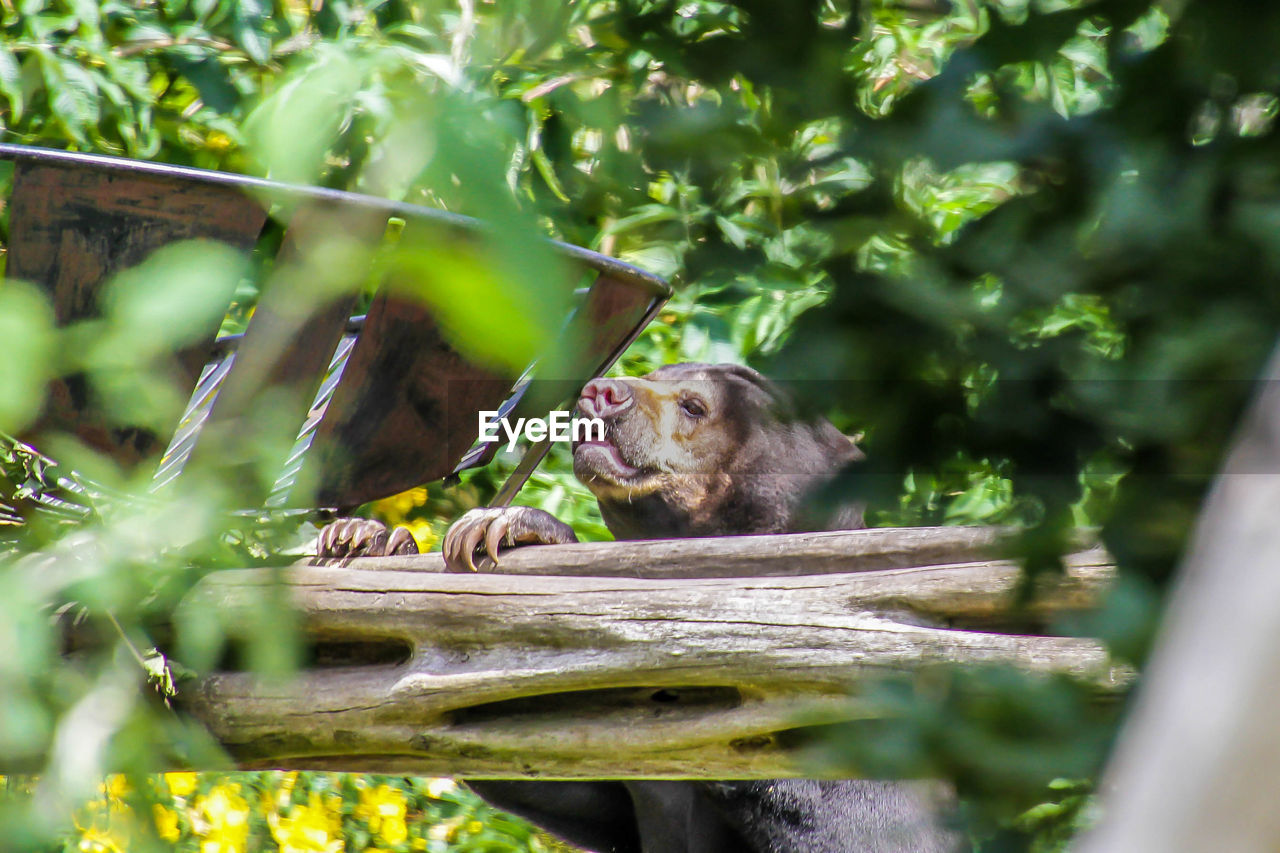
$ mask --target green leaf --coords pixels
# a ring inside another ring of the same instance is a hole
[[[715,216],[716,223],[726,238],[737,248],[742,249],[746,247],[750,235],[747,230],[726,217],[720,216]]]
[[[619,253],[619,258],[635,265],[645,270],[666,278],[672,278],[679,270],[682,263],[682,254],[680,250],[670,244],[651,244],[632,250],[626,250]]]
[[[233,39],[253,61],[260,65],[266,65],[270,58],[271,42],[265,31],[265,26],[269,20],[268,10],[256,0],[243,0],[236,4],[233,21]]]
[[[568,203],[570,200],[560,183],[550,160],[542,149],[538,148],[532,151],[530,157],[535,167],[552,193],[561,201]]]
[[[77,26],[77,19],[71,15],[57,15],[44,14],[31,16],[27,21],[27,31],[35,40],[43,42],[58,42],[64,40],[64,35],[73,32]]]
[[[246,273],[245,258],[232,248],[218,242],[193,240],[169,244],[151,254],[145,262],[122,272],[109,282],[102,297],[105,314],[115,327],[119,340],[108,341],[102,345],[119,343],[135,351],[190,345],[210,326],[210,318],[223,316],[235,285]]]
[[[97,86],[87,71],[73,61],[50,55],[38,54],[43,70],[50,110],[70,137],[81,145],[87,145],[86,127],[97,124],[100,115]]]
[[[5,369],[0,372],[0,432],[18,434],[38,413],[43,400],[45,384],[52,375],[52,360],[56,352],[53,313],[43,293],[35,288],[20,282],[6,281],[0,284],[0,341],[4,342]]]
[[[672,207],[657,202],[636,207],[633,214],[621,218],[609,224],[604,230],[605,235],[623,233],[629,230],[660,222],[679,220],[680,216],[679,211]]]
[[[253,156],[264,168],[267,177],[294,183],[317,183],[324,172],[326,154],[362,83],[364,68],[347,54],[336,50],[315,54],[316,60],[261,101],[244,123],[244,132],[250,143]],[[307,133],[300,133],[299,128],[307,128]]]
[[[73,12],[80,22],[82,34],[87,32],[95,35],[97,41],[101,42],[100,23],[100,12],[97,0],[69,0],[69,4]]]
[[[137,22],[139,23],[125,27],[123,46],[127,47],[134,43],[141,42],[148,43],[168,40],[170,33],[164,27],[148,22]]]
[[[8,122],[14,123],[22,119],[24,108],[24,102],[20,68],[12,53],[4,50],[0,50],[0,95],[4,96],[9,105],[9,111]]]
[[[124,59],[108,52],[101,56],[104,68],[117,83],[136,101],[146,104],[154,104],[155,98],[149,87],[145,61]]]
[[[559,269],[557,259],[547,254],[545,246],[512,234],[504,237],[505,245],[465,246],[433,240],[422,234],[410,244],[402,243],[388,257],[387,285],[408,298],[417,298],[430,305],[447,337],[462,351],[488,365],[500,365],[521,371],[532,359],[547,352],[560,334],[571,291],[566,270]]]
[[[185,56],[174,55],[172,59],[174,67],[196,87],[204,104],[219,113],[230,113],[238,107],[241,101],[241,94],[232,84],[227,68],[213,56],[205,56],[198,60],[193,60]]]

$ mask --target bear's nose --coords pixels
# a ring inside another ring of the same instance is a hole
[[[608,418],[617,416],[632,406],[634,402],[634,397],[627,383],[614,379],[597,378],[592,380],[583,388],[578,403],[578,407],[586,417]]]

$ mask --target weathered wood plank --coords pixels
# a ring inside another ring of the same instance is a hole
[[[1120,689],[1127,677],[1092,640],[937,628],[936,624],[986,622],[1009,607],[1021,582],[1018,567],[1009,561],[983,560],[948,565],[763,577],[656,578],[442,573],[422,570],[435,557],[425,556],[412,569],[372,568],[294,566],[287,578],[315,643],[405,649],[404,661],[308,670],[289,683],[266,683],[245,672],[212,673],[185,700],[244,765],[455,774],[476,777],[777,777],[799,773],[784,732],[802,726],[856,719],[872,712],[848,697],[871,678],[957,662],[1003,664],[1030,671],[1065,673],[1093,682],[1103,694]],[[1094,603],[1110,576],[1105,556],[1095,551],[1073,556],[1066,578],[1040,585],[1028,610],[1044,616]],[[272,578],[266,571],[221,572],[207,579],[188,605],[244,613]],[[539,560],[544,568],[576,550],[593,553],[598,566],[609,562],[609,553],[699,543],[687,539],[676,543],[611,543],[526,549],[503,562]],[[752,540],[771,540],[776,552],[831,549],[830,533],[714,540],[744,561]],[[882,561],[893,536],[864,530],[833,535],[879,543]],[[973,530],[970,545],[984,540]]]
[[[646,578],[743,577],[816,574],[944,565],[997,558],[1009,555],[1008,530],[990,527],[940,527],[932,528],[892,528],[789,534],[592,543],[519,549],[504,554],[496,567],[486,557],[480,565],[485,574],[529,574],[640,577]],[[406,557],[363,558],[350,561],[350,568],[440,572],[446,569],[439,553]],[[1083,549],[1091,543],[1082,536],[1078,543]],[[1104,552],[1097,551],[1098,560],[1107,562]]]

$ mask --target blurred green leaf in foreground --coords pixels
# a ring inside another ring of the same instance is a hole
[[[1029,571],[1054,571],[1074,525],[1098,526],[1122,573],[1103,610],[1050,629],[1103,637],[1121,659],[1142,664],[1161,600],[1207,484],[1280,323],[1280,171],[1274,131],[1280,11],[1241,2],[927,2],[582,0],[578,2],[72,3],[32,0],[0,15],[0,119],[5,139],[223,168],[378,194],[484,218],[504,237],[469,255],[432,245],[402,260],[418,288],[447,270],[476,284],[427,287],[461,346],[514,365],[554,329],[563,272],[535,247],[544,235],[599,249],[673,279],[682,289],[618,367],[629,374],[682,358],[749,362],[791,382],[807,404],[863,438],[870,462],[842,487],[870,501],[875,524],[1016,523]],[[19,560],[7,563],[0,629],[3,754],[42,774],[30,801],[4,823],[34,840],[75,832],[76,804],[96,797],[102,768],[151,770],[184,760],[208,767],[215,750],[143,690],[153,632],[203,568],[279,560],[301,531],[228,528],[238,486],[200,470],[164,505],[93,500],[88,520],[71,509],[18,529],[0,508],[0,531]],[[884,684],[875,738],[838,735],[828,753],[845,768],[909,774],[925,766],[958,782],[976,845],[990,849],[1059,849],[1087,816],[1088,781],[1115,727],[1072,683],[1032,683],[1013,673],[950,674],[915,690]],[[25,285],[0,288],[0,327],[10,369],[0,372],[0,428],[17,431],[37,416],[44,378],[81,363],[120,405],[159,424],[183,395],[153,377],[164,368],[115,343],[156,315],[144,285],[119,284],[126,312],[93,329],[51,331],[48,307]],[[145,493],[145,478],[69,443],[44,449],[64,467],[6,450],[5,486],[19,498],[74,468],[102,482],[102,493]],[[489,500],[510,459],[448,491],[437,483],[369,508],[410,524],[425,545],[465,508]],[[593,503],[555,455],[522,495],[591,534],[603,533]],[[244,655],[276,678],[299,654],[282,609],[269,595]],[[213,615],[173,629],[177,660],[190,665],[224,655],[226,632]],[[87,638],[70,664],[60,660],[66,620]],[[233,324],[251,313],[257,289],[239,280]],[[161,798],[189,839],[197,818]],[[279,820],[309,821],[324,814],[275,810]],[[238,815],[240,802],[225,790],[216,808]]]

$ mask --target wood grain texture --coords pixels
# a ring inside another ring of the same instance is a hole
[[[246,767],[297,767],[493,777],[768,778],[799,773],[786,733],[800,727],[856,719],[872,712],[851,698],[868,679],[956,662],[1005,664],[1036,672],[1070,673],[1109,694],[1127,679],[1092,640],[936,627],[984,620],[1008,611],[1021,579],[1015,563],[996,560],[765,577],[635,577],[451,574],[422,570],[430,555],[411,568],[334,567],[294,566],[287,579],[315,644],[351,649],[403,648],[405,660],[309,669],[290,682],[267,683],[239,671],[211,674],[187,694],[186,703]],[[1039,586],[1030,608],[1042,616],[1091,605],[1111,577],[1106,556],[1093,550],[1072,557],[1067,577]],[[244,570],[210,575],[187,605],[244,614],[272,580],[267,572]],[[627,562],[640,549],[690,544],[680,543],[620,543],[532,548],[519,557],[554,566],[571,549],[593,553],[598,565]],[[793,563],[805,549],[830,554],[832,533],[716,540],[733,550],[769,538],[785,553],[776,562]],[[876,538],[876,530],[833,534],[847,543]]]
[[[1005,556],[1009,548],[999,527],[954,527],[892,528],[788,534],[586,543],[518,549],[504,552],[496,566],[486,557],[480,567],[487,573],[645,577],[756,577],[764,575],[815,574],[947,564]],[[446,569],[439,553],[413,556],[351,560],[351,568],[440,572]]]

